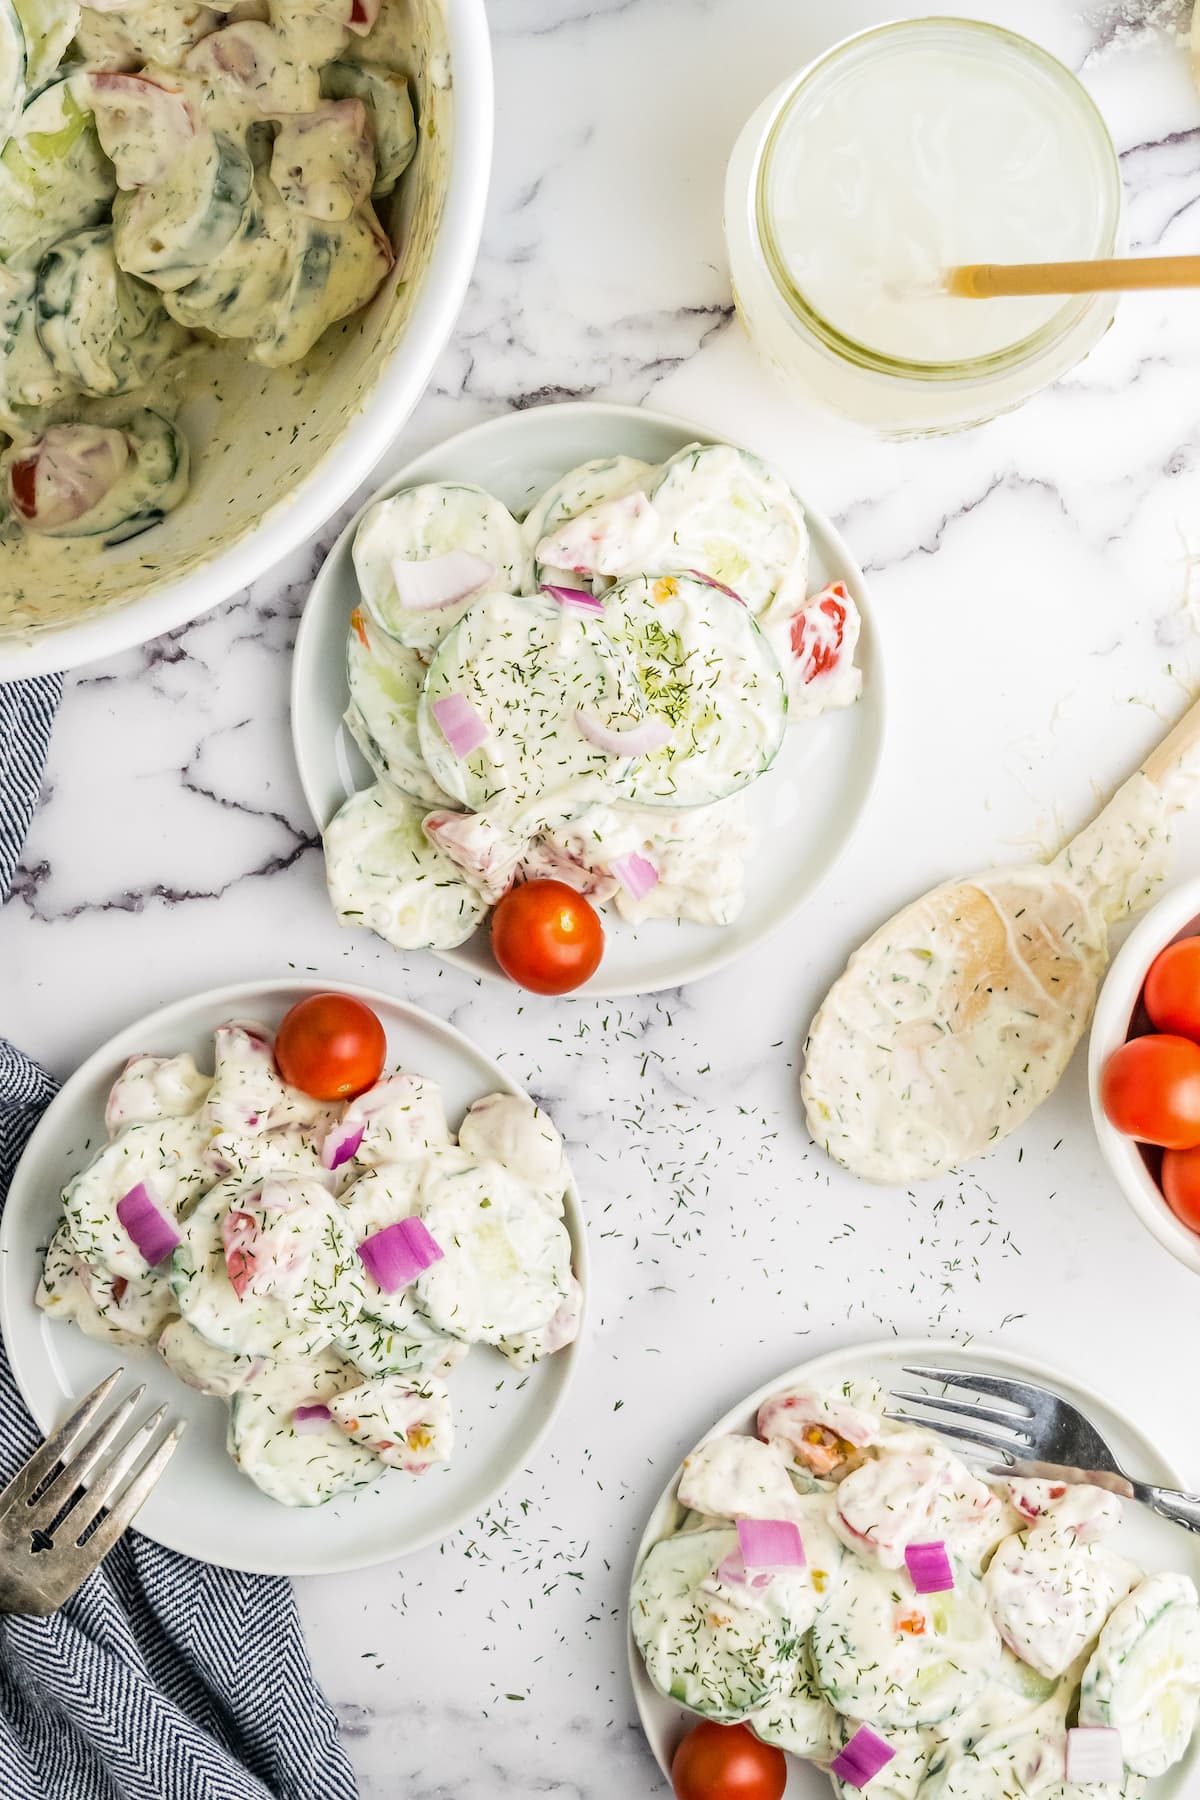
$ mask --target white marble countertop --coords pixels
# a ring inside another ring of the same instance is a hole
[[[847,954],[894,906],[947,874],[1055,842],[1136,764],[1200,679],[1195,603],[1200,597],[1200,298],[1183,294],[1136,297],[1083,368],[1018,414],[958,439],[883,446],[798,410],[774,389],[733,321],[720,232],[721,171],[740,123],[783,72],[847,31],[907,8],[847,0],[492,0],[499,100],[496,171],[478,275],[456,336],[390,463],[507,406],[580,395],[653,403],[755,444],[835,516],[868,572],[882,621],[892,713],[884,771],[860,835],[818,899],[782,934],[727,973],[645,1001],[533,1003],[420,955],[403,958],[334,924],[286,730],[289,650],[308,582],[336,526],[288,567],[188,629],[69,679],[41,806],[0,932],[0,1023],[61,1075],[125,1020],[190,990],[295,968],[383,986],[447,1016],[527,1081],[565,1130],[588,1208],[594,1273],[590,1346],[566,1416],[535,1462],[477,1525],[403,1565],[303,1585],[317,1666],[342,1712],[366,1797],[475,1800],[655,1793],[659,1778],[639,1735],[624,1665],[623,1606],[633,1548],[650,1504],[681,1453],[739,1395],[810,1354],[872,1335],[930,1332],[998,1339],[1079,1372],[1134,1409],[1200,1480],[1194,1429],[1195,1281],[1140,1229],[1102,1169],[1088,1119],[1082,1057],[1030,1126],[961,1178],[910,1194],[868,1189],[837,1171],[808,1143],[796,1094],[796,1060],[812,1010]],[[1178,39],[1183,0],[1002,0],[959,8],[1028,31],[1085,74],[1122,150],[1133,247],[1200,250],[1200,107]],[[1200,872],[1200,828],[1180,834],[1176,875]]]

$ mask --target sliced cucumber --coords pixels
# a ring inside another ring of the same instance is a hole
[[[158,1352],[172,1372],[187,1385],[207,1394],[227,1398],[241,1389],[263,1371],[262,1359],[236,1355],[218,1348],[207,1341],[183,1318],[174,1318],[163,1330],[157,1344]]]
[[[477,811],[501,799],[511,809],[567,788],[582,801],[588,781],[598,799],[608,788],[618,761],[583,735],[576,717],[581,710],[607,726],[639,717],[643,705],[628,654],[612,643],[602,624],[544,597],[490,593],[475,601],[442,641],[426,676],[418,711],[419,744],[434,780],[460,803]],[[465,756],[456,755],[440,726],[433,707],[452,696],[465,696],[489,729],[485,742]]]
[[[453,947],[465,941],[482,921],[488,909],[443,852],[430,843],[422,828],[423,810],[383,783],[373,787],[350,797],[326,829],[324,839],[327,882],[333,904],[342,925],[366,927],[399,949]]]
[[[738,1535],[732,1527],[684,1533],[653,1545],[635,1575],[630,1602],[631,1628],[651,1681],[661,1694],[718,1723],[745,1719],[793,1691],[803,1652],[803,1642],[810,1618],[811,1590],[782,1573],[761,1589],[721,1584],[716,1576],[720,1563],[738,1552]]]
[[[197,1117],[191,1116],[129,1126],[118,1134],[67,1186],[63,1195],[63,1216],[73,1245],[84,1262],[109,1271],[112,1275],[133,1280],[148,1274],[146,1262],[117,1216],[117,1204],[133,1188],[143,1182],[163,1212],[176,1218],[203,1193],[211,1178],[204,1173],[203,1154],[208,1139]]]
[[[798,1757],[820,1762],[830,1762],[841,1746],[841,1721],[817,1685],[810,1652],[806,1646],[796,1667],[795,1677],[790,1691],[780,1694],[765,1707],[749,1716],[746,1722],[759,1739]]]
[[[612,458],[594,459],[569,472],[543,494],[527,514],[522,526],[522,535],[527,553],[532,560],[534,585],[539,586],[546,582],[569,586],[578,586],[584,578],[567,571],[542,566],[535,561],[536,545],[559,526],[593,506],[645,487],[654,475],[653,466],[634,458],[622,455]],[[599,591],[608,585],[604,578],[596,578],[593,584]]]
[[[539,1196],[498,1163],[479,1162],[453,1147],[433,1155],[425,1167],[420,1186],[419,1214],[444,1255],[416,1278],[414,1295],[437,1328],[464,1341],[497,1344],[506,1339],[538,1331],[551,1321],[566,1296],[571,1275],[571,1241],[565,1226],[548,1211]]]
[[[44,350],[37,333],[34,300],[35,272],[0,267],[0,429],[6,423],[36,428],[41,411],[75,392],[75,385],[61,374]]]
[[[25,45],[26,61],[25,86],[29,92],[36,92],[54,75],[75,33],[81,10],[78,0],[12,0],[21,24]]]
[[[207,330],[222,338],[236,339],[251,338],[260,329],[264,313],[277,303],[284,291],[290,242],[290,226],[284,206],[263,174],[256,172],[252,189],[240,221],[232,237],[210,263],[182,287],[166,290],[164,304],[173,317],[191,330]]]
[[[385,1466],[373,1453],[350,1439],[331,1418],[317,1431],[298,1434],[292,1424],[296,1406],[327,1403],[359,1381],[355,1372],[330,1353],[308,1361],[273,1363],[230,1399],[228,1452],[243,1473],[274,1501],[291,1506],[321,1505],[341,1493],[376,1482],[385,1472]]]
[[[934,1747],[929,1733],[923,1730],[891,1728],[885,1738],[893,1757],[870,1781],[866,1800],[922,1800],[926,1792],[925,1783]],[[863,1800],[864,1788],[850,1781],[832,1777],[837,1800]],[[855,1720],[839,1719],[833,1754],[837,1755],[856,1733],[858,1726]]]
[[[52,1319],[70,1320],[85,1335],[102,1342],[144,1346],[152,1342],[174,1310],[173,1297],[164,1273],[143,1266],[137,1275],[125,1277],[85,1260],[72,1238],[70,1226],[64,1221],[48,1248],[35,1302]]]
[[[362,1310],[364,1291],[362,1266],[351,1230],[339,1207],[318,1179],[276,1171],[254,1183],[235,1175],[210,1190],[183,1223],[183,1241],[172,1257],[171,1281],[180,1313],[210,1344],[235,1355],[308,1357],[347,1330]],[[252,1283],[240,1295],[232,1285],[223,1234],[233,1214],[245,1214],[251,1228],[242,1253]]]
[[[0,261],[31,267],[58,238],[105,218],[117,188],[112,166],[103,152],[84,93],[76,78],[64,78],[45,88],[24,107],[8,144],[0,154]]]
[[[733,589],[755,615],[773,603],[802,605],[805,596],[809,537],[801,506],[782,477],[751,454],[726,445],[687,446],[663,465],[649,497],[665,529],[664,567],[696,570]]]
[[[36,327],[42,346],[61,375],[84,391],[98,396],[124,394],[144,385],[187,341],[185,332],[169,318],[156,291],[123,272],[117,265],[110,226],[92,226],[62,239],[43,256],[37,272]]]
[[[377,776],[404,794],[431,808],[446,805],[449,799],[428,770],[421,749],[417,724],[418,705],[425,669],[417,652],[397,643],[371,619],[356,611],[348,637],[346,665],[350,704],[345,716],[348,728]]]
[[[1094,1641],[1115,1605],[1130,1592],[1141,1572],[1101,1544],[1077,1542],[1072,1531],[1058,1532],[1051,1513],[1045,1523],[999,1544],[983,1578],[988,1607],[1005,1642],[1022,1660],[1048,1679],[1061,1675]]]
[[[408,83],[404,75],[381,64],[335,61],[326,64],[320,74],[322,96],[335,99],[358,98],[365,105],[373,130],[375,143],[376,175],[372,191],[377,198],[390,194],[412,159],[416,149],[417,133]]]
[[[671,726],[671,740],[662,748],[632,760],[614,779],[622,796],[638,804],[683,807],[710,804],[753,783],[771,766],[783,741],[787,722],[787,692],[776,655],[745,606],[693,575],[681,573],[656,577],[638,576],[620,582],[605,595],[604,627],[609,638],[632,663],[650,714]]]
[[[965,1709],[983,1688],[1000,1663],[1001,1641],[984,1605],[978,1582],[959,1564],[953,1591],[918,1598],[907,1575],[850,1557],[813,1626],[812,1651],[819,1684],[838,1712],[881,1729],[936,1724]]]
[[[121,267],[164,291],[181,288],[214,265],[242,226],[253,195],[253,165],[246,149],[224,133],[201,133],[191,147],[177,157],[169,173],[154,183],[118,195],[112,208],[116,254]]]
[[[20,18],[11,0],[0,0],[0,151],[7,142],[20,117],[26,89],[26,44]]]
[[[1100,1633],[1099,1641],[1083,1675],[1079,1715],[1081,1724],[1118,1729],[1124,1760],[1130,1770],[1150,1778],[1162,1774],[1181,1760],[1194,1733],[1200,1704],[1200,1606],[1194,1584],[1183,1575],[1159,1574],[1148,1577],[1115,1607]]]
[[[678,1486],[678,1501],[682,1506],[716,1517],[735,1518],[794,1519],[800,1497],[790,1478],[783,1455],[777,1447],[746,1435],[730,1434],[708,1440],[686,1457]]]
[[[409,1289],[393,1297],[389,1310],[400,1323],[390,1323],[365,1311],[335,1342],[338,1352],[366,1378],[394,1375],[415,1379],[430,1375],[444,1375],[466,1357],[469,1347],[439,1331],[421,1310]]]
[[[281,296],[270,309],[254,341],[252,357],[267,367],[287,366],[302,359],[331,325],[365,306],[379,288],[395,261],[390,243],[368,205],[341,222],[322,222],[292,212],[292,245]]]
[[[400,644],[420,651],[426,660],[481,592],[491,588],[513,593],[521,591],[528,566],[517,523],[503,503],[476,487],[460,484],[426,484],[400,493],[371,507],[354,535],[353,560],[364,602],[381,626]],[[406,609],[400,605],[392,569],[393,561],[422,562],[461,550],[492,566],[492,577],[481,576],[480,585],[454,603],[434,609]]]

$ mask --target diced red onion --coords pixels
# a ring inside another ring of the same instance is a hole
[[[382,0],[351,0],[349,15],[346,21],[347,27],[358,35],[365,36],[371,31],[379,16]]]
[[[585,589],[559,585],[543,584],[541,591],[547,594],[564,607],[573,607],[579,610],[593,615],[602,616],[604,612],[604,604],[602,599]]]
[[[904,1552],[905,1562],[916,1592],[920,1594],[929,1594],[951,1590],[955,1585],[955,1577],[944,1541],[908,1544]]]
[[[862,1789],[896,1756],[886,1741],[864,1724],[854,1734],[830,1766],[830,1771],[836,1778],[850,1786]]]
[[[732,598],[740,604],[745,605],[743,598],[736,591],[702,571],[695,569],[690,569],[686,572],[701,582],[723,593]]]
[[[803,1568],[806,1564],[805,1552],[798,1526],[792,1521],[738,1519],[736,1526],[741,1554],[747,1570],[756,1571],[763,1570],[773,1573],[790,1568]]]
[[[454,754],[460,757],[465,756],[481,746],[490,735],[490,728],[468,697],[455,692],[433,702],[431,710],[442,733]]]
[[[631,726],[620,729],[605,725],[583,709],[578,709],[575,716],[578,729],[587,741],[614,756],[640,756],[661,749],[672,737],[672,729],[668,722],[660,717],[646,718]]]
[[[318,1403],[297,1406],[292,1413],[292,1429],[296,1435],[307,1435],[321,1432],[332,1417],[330,1410],[325,1404]]]
[[[362,1141],[366,1128],[365,1123],[355,1124],[346,1118],[329,1127],[320,1151],[320,1159],[323,1167],[329,1170],[336,1170],[355,1155]]]
[[[166,1259],[183,1241],[173,1221],[160,1207],[143,1183],[139,1183],[118,1201],[115,1209],[118,1220],[148,1265],[154,1267]]]
[[[632,900],[639,900],[659,883],[659,874],[653,863],[636,852],[631,852],[615,858],[609,864],[610,871],[619,881]]]
[[[741,1551],[731,1553],[722,1560],[716,1571],[718,1580],[725,1585],[743,1585],[758,1589],[769,1586],[773,1578],[770,1573],[762,1572],[752,1575],[748,1573]]]
[[[498,572],[492,562],[463,550],[454,550],[440,556],[416,561],[398,557],[393,559],[390,566],[398,600],[404,610],[436,610],[455,604],[484,588]]]
[[[427,1268],[443,1258],[444,1253],[420,1219],[407,1217],[371,1235],[358,1245],[358,1254],[378,1287],[385,1293],[395,1293],[407,1286]]]
[[[1123,1753],[1120,1732],[1116,1729],[1100,1727],[1075,1727],[1067,1731],[1065,1775],[1067,1782],[1073,1784],[1110,1784],[1119,1789],[1124,1779]]]

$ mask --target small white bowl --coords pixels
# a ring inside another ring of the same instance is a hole
[[[107,551],[88,540],[36,540],[30,534],[0,543],[0,680],[31,676],[104,658],[182,626],[247,586],[307,540],[354,491],[402,429],[454,327],[475,261],[489,183],[493,124],[492,68],[485,0],[384,0],[412,30],[410,73],[422,126],[416,156],[386,223],[400,252],[390,278],[366,309],[330,329],[302,364],[269,371],[247,360],[241,346],[215,347],[204,357],[204,378],[184,401],[179,420],[192,449],[192,484],[184,502],[155,529]]]
[[[1100,1099],[1101,1077],[1109,1057],[1127,1040],[1148,970],[1158,953],[1179,938],[1200,934],[1200,881],[1198,877],[1168,892],[1138,924],[1115,957],[1098,998],[1089,1041],[1088,1082],[1094,1124],[1103,1156],[1135,1215],[1169,1252],[1196,1273],[1200,1275],[1200,1235],[1183,1224],[1172,1212],[1150,1172],[1137,1142],[1117,1131],[1106,1118]]]

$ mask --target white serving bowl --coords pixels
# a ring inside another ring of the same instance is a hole
[[[1117,1131],[1106,1118],[1100,1099],[1100,1081],[1108,1059],[1128,1038],[1148,969],[1160,951],[1181,937],[1196,935],[1200,927],[1200,878],[1188,881],[1167,893],[1135,927],[1111,965],[1098,999],[1089,1041],[1088,1080],[1093,1120],[1103,1156],[1135,1215],[1169,1252],[1196,1273],[1200,1275],[1200,1236],[1182,1223],[1170,1209],[1148,1167],[1138,1143]]]
[[[401,254],[384,288],[365,311],[331,329],[302,365],[270,372],[249,362],[236,347],[205,352],[203,394],[187,399],[179,418],[192,446],[192,486],[186,499],[160,526],[116,549],[100,551],[86,540],[46,542],[29,535],[0,544],[0,680],[34,675],[108,656],[186,623],[249,584],[303,542],[362,482],[414,408],[457,318],[477,252],[488,186],[493,132],[492,65],[484,0],[389,0],[381,23],[413,37],[411,75],[421,130],[417,152],[387,226]]]

